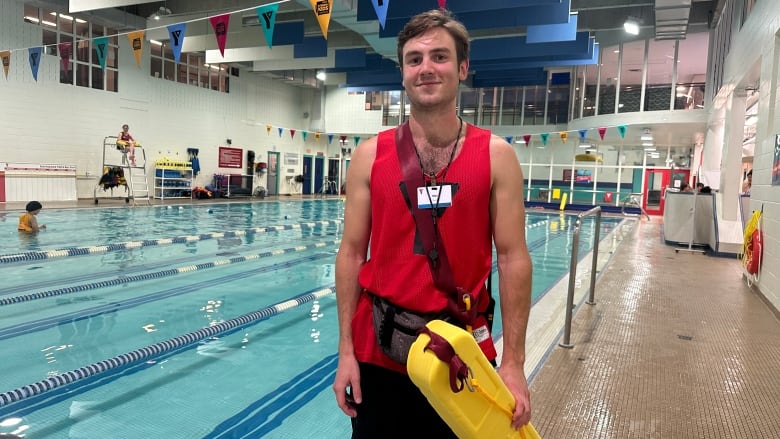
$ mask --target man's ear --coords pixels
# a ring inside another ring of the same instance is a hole
[[[465,60],[460,63],[459,68],[459,77],[460,81],[464,81],[467,77],[468,75],[469,61]]]

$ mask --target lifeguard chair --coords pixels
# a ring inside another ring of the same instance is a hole
[[[99,204],[98,189],[111,190],[112,196],[114,187],[123,185],[126,193],[124,199],[127,204],[132,198],[134,206],[140,200],[144,200],[150,205],[149,191],[146,168],[146,160],[145,151],[139,143],[135,143],[136,155],[136,162],[134,167],[128,158],[127,142],[119,140],[117,136],[108,136],[104,138],[103,145],[102,173],[93,192],[94,203]],[[100,197],[104,198],[113,198],[113,197]],[[110,181],[108,177],[113,177]]]

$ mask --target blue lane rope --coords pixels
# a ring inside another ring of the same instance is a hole
[[[340,245],[341,239],[325,241],[281,249],[272,250],[252,255],[242,256],[185,266],[137,275],[125,276],[119,278],[61,288],[40,292],[4,298],[0,298],[0,306],[5,306],[40,299],[113,286],[117,286],[134,282],[160,278],[212,268],[264,258],[321,248],[331,245]]]
[[[0,255],[0,264],[37,260],[105,253],[151,246],[157,246],[186,243],[229,237],[234,237],[279,231],[294,230],[305,230],[312,229],[318,226],[338,225],[343,223],[343,219],[326,220],[287,225],[280,225],[252,228],[232,231],[180,236],[171,238],[165,238],[137,241],[133,241],[97,246],[76,247],[20,253],[16,254]]]
[[[48,378],[4,393],[0,393],[0,408],[4,407],[23,400],[96,375],[101,374],[119,367],[123,367],[148,360],[152,357],[161,355],[173,350],[205,340],[270,317],[303,304],[326,296],[335,293],[335,287],[331,286],[317,291],[305,293],[287,300],[215,325],[198,330],[139,349]]]

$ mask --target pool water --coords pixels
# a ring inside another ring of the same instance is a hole
[[[341,234],[343,205],[339,200],[302,201],[62,210],[44,209],[38,219],[49,227],[33,240],[19,238],[14,224],[0,222],[0,269],[4,281],[0,296],[0,347],[5,355],[0,367],[0,394],[74,370],[77,378],[59,387],[0,405],[0,432],[15,432],[38,438],[150,437],[192,438],[203,437],[341,438],[350,434],[349,419],[337,408],[330,388],[336,369],[337,332],[333,263]],[[526,235],[534,266],[533,293],[535,301],[569,272],[572,215],[528,213]],[[594,222],[586,217],[581,230],[579,255],[583,258],[591,244]],[[83,367],[116,357],[119,364],[88,377]],[[164,351],[148,355],[147,349],[187,335],[196,333],[186,342],[169,344]],[[621,220],[603,217],[602,237]],[[125,361],[125,353],[139,352],[141,361]],[[500,336],[500,317],[498,313],[496,335]]]

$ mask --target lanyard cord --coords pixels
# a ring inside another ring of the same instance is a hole
[[[436,248],[436,244],[439,234],[437,219],[438,216],[439,202],[441,198],[441,189],[435,205],[431,209],[434,231],[434,236],[433,247],[429,255],[429,258],[433,259],[434,264],[438,264],[438,252]],[[443,170],[441,179],[444,180],[454,158],[455,152],[462,133],[463,125],[462,117],[458,116],[459,124],[458,132],[455,140],[452,146],[448,163]],[[417,147],[412,138],[412,143],[419,162],[424,181],[426,176],[420,155]],[[435,173],[428,176],[431,178],[431,185],[435,185],[436,181]],[[428,198],[429,204],[433,205],[429,191],[426,188],[425,192]],[[425,187],[429,187],[427,183]]]

